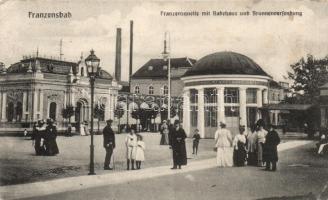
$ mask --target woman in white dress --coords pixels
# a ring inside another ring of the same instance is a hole
[[[84,122],[81,122],[80,127],[80,135],[82,136],[86,136],[85,129]]]
[[[136,165],[137,169],[140,169],[141,167],[141,162],[145,160],[145,158],[144,151],[146,147],[145,146],[145,142],[144,144],[143,137],[140,135],[137,136],[137,140],[136,157]]]
[[[260,118],[257,122],[256,137],[257,135],[257,144],[258,166],[261,167],[262,167],[264,163],[263,162],[263,150],[265,142],[265,139],[268,132],[264,129],[265,124],[263,120],[261,119]]]
[[[225,124],[222,122],[220,122],[220,125],[221,129],[218,129],[215,134],[215,145],[217,152],[217,165],[220,167],[229,167],[233,166],[233,158],[232,139],[231,132],[227,129],[226,128],[226,124]]]
[[[127,135],[125,140],[126,148],[127,167],[127,171],[128,170],[130,169],[130,162],[131,164],[131,169],[133,170],[135,170],[134,166],[134,162],[136,158],[137,140],[137,136],[134,129],[131,129],[129,134]]]

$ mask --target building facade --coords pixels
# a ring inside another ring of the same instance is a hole
[[[320,127],[321,129],[326,131],[328,128],[328,83],[327,83],[320,87]]]
[[[232,130],[233,134],[237,134],[239,125],[243,125],[250,128],[262,115],[261,110],[264,104],[268,104],[268,99],[269,81],[272,78],[265,72],[252,60],[244,55],[232,52],[218,52],[206,56],[197,61],[191,69],[187,71],[181,79],[184,83],[184,87],[183,94],[184,98],[183,109],[183,125],[187,133],[191,134],[197,128],[200,132],[202,138],[213,138],[220,122],[226,123],[228,128]]]
[[[50,118],[56,121],[59,129],[65,127],[69,121],[78,128],[80,123],[85,121],[90,122],[91,117],[90,114],[91,110],[90,101],[90,82],[83,57],[79,62],[70,62],[39,57],[35,57],[25,58],[19,62],[12,65],[7,69],[3,69],[0,75],[0,92],[1,128],[7,131],[14,130],[21,128],[30,128],[32,123],[40,119],[45,119]],[[95,103],[99,108],[101,116],[93,116],[97,119],[103,121],[107,119],[114,119],[113,112],[118,94],[119,86],[108,72],[101,70],[99,76],[96,80],[95,85]],[[69,117],[65,116],[64,112],[69,107],[73,107],[74,113]]]

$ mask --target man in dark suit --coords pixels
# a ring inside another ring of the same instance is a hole
[[[113,150],[115,147],[115,135],[111,127],[111,125],[113,121],[111,120],[106,120],[107,124],[105,128],[103,130],[103,145],[106,150],[106,155],[104,165],[104,170],[111,170],[113,169],[109,167]]]

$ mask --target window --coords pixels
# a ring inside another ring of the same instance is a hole
[[[217,127],[217,110],[216,106],[205,106],[205,126],[208,127]]]
[[[164,85],[163,89],[163,93],[164,95],[168,95],[168,86]]]
[[[214,88],[205,88],[204,91],[204,102],[207,103],[217,103],[217,90]]]
[[[134,91],[134,93],[139,94],[140,93],[140,89],[139,86],[135,86]]]
[[[197,127],[198,117],[198,107],[196,106],[191,106],[190,109],[190,114],[191,126],[193,127]]]
[[[149,95],[153,95],[154,93],[154,87],[153,86],[149,86]]]
[[[57,106],[55,102],[51,102],[53,103],[50,103],[49,114],[49,118],[55,120],[56,120],[56,108]]]
[[[198,91],[195,89],[191,89],[190,92],[190,103],[198,103]]]
[[[228,117],[238,117],[239,115],[239,107],[233,106],[226,106],[225,109],[225,116]]]
[[[224,98],[225,103],[239,103],[239,89],[237,88],[225,88],[224,93]]]
[[[257,103],[257,89],[255,88],[250,88],[246,90],[246,103]]]

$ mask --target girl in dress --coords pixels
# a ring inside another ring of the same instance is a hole
[[[137,136],[137,140],[136,157],[136,165],[137,169],[140,169],[141,165],[141,162],[145,160],[144,152],[145,148],[145,144],[141,135],[139,135]]]
[[[126,148],[127,167],[127,170],[131,169],[130,168],[130,162],[131,164],[132,170],[135,170],[134,166],[134,162],[136,158],[137,140],[137,136],[134,129],[131,129],[129,134],[127,135],[125,140]]]

